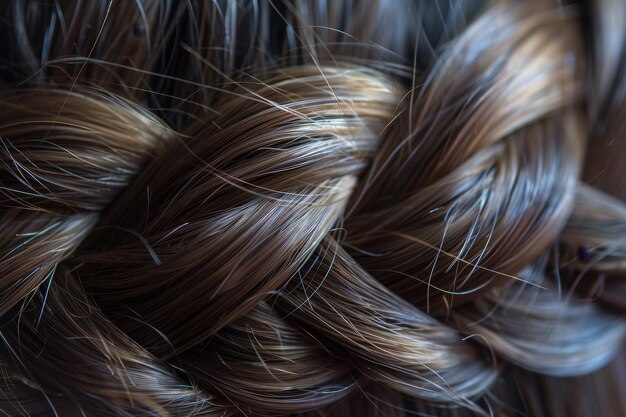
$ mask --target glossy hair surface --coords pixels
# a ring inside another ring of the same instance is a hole
[[[0,414],[11,416],[435,416],[624,417],[626,392],[623,339],[626,333],[626,183],[623,178],[626,134],[626,7],[621,0],[437,1],[345,0],[218,1],[8,0],[0,5],[0,364]]]

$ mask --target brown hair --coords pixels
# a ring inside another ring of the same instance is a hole
[[[623,340],[625,332],[626,211],[621,159],[625,125],[626,8],[619,0],[440,1],[166,1],[10,0],[0,6],[0,31],[7,43],[0,50],[0,318],[0,412],[10,416],[189,416],[193,415],[404,416],[622,416],[626,413]]]

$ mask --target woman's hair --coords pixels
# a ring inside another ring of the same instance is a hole
[[[626,179],[626,3],[621,0],[3,0],[0,13],[0,416],[365,416],[624,417],[626,409]]]

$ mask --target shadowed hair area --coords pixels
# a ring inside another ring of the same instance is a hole
[[[218,416],[368,417],[625,417],[626,409],[626,2],[613,0],[3,0],[0,9],[0,415],[44,417]]]

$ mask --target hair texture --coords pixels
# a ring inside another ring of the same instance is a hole
[[[626,411],[626,198],[626,4],[621,0],[184,0],[4,0],[0,6],[0,321],[0,416],[128,416],[471,417],[624,417]]]

